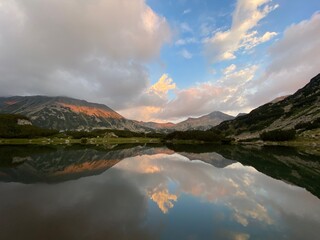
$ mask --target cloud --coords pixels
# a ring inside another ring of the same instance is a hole
[[[154,12],[143,0],[131,1],[118,0],[110,1],[105,0],[97,1],[93,0],[83,1],[72,0],[68,1],[41,0],[27,1],[20,0],[16,1],[10,0],[1,2],[0,9],[0,82],[1,86],[0,95],[28,95],[32,94],[63,95],[101,102],[118,109],[128,106],[136,96],[148,89],[149,81],[148,71],[143,64],[157,57],[162,46],[171,39],[170,29],[165,19]]]
[[[264,18],[272,11],[278,7],[278,5],[269,5],[270,0],[258,0],[254,1],[250,0],[238,0],[237,3],[236,8],[233,14],[232,25],[229,30],[215,32],[213,36],[205,39],[205,50],[211,63],[234,59],[236,58],[236,54],[241,48],[250,49],[260,44],[269,40],[277,34],[273,32],[266,32],[261,37],[257,37],[258,33],[257,31],[250,31],[257,26],[260,21]]]
[[[176,96],[164,106],[162,110],[157,113],[157,117],[172,120],[184,118],[191,116],[199,116],[217,110],[227,112],[230,114],[236,114],[240,112],[248,112],[257,107],[268,102],[277,97],[293,93],[308,83],[310,79],[319,73],[320,60],[315,53],[320,49],[320,13],[316,13],[309,19],[288,27],[284,32],[283,37],[270,47],[269,52],[269,65],[265,68],[258,65],[248,65],[239,69],[234,63],[222,70],[223,76],[219,79],[214,80],[196,85],[189,88],[176,91]],[[267,32],[260,38],[248,41],[252,44],[269,39],[272,34]],[[250,38],[255,38],[256,32]],[[253,45],[247,45],[248,50]],[[257,75],[258,71],[262,74]]]
[[[153,85],[152,85],[148,91],[148,92],[152,92],[160,96],[165,96],[168,92],[168,91],[176,88],[176,84],[173,82],[172,78],[170,78],[167,74],[163,74],[158,81]]]
[[[287,28],[284,33],[282,38],[271,47],[269,51],[270,57],[270,63],[262,75],[256,81],[252,81],[248,87],[256,90],[255,93],[248,96],[249,101],[254,103],[254,105],[259,105],[269,101],[279,96],[291,94],[309,82],[311,78],[319,73],[320,59],[316,53],[320,50],[320,14],[318,11],[309,19],[293,25]]]
[[[235,64],[231,64],[231,65],[225,68],[222,72],[226,75],[231,73],[235,71],[237,67]]]
[[[121,115],[125,116],[130,119],[149,121],[153,121],[162,122],[163,120],[156,117],[156,116],[166,104],[169,100],[169,91],[176,89],[176,84],[171,77],[167,74],[163,74],[156,83],[151,86],[146,90],[135,98],[129,107],[120,111]]]
[[[186,59],[191,59],[193,55],[186,49],[182,49],[180,52],[181,56],[185,58]]]
[[[197,40],[194,38],[186,38],[184,39],[178,39],[175,43],[175,45],[179,46],[195,43],[197,43]]]
[[[215,111],[222,111],[232,113],[241,110],[246,112],[248,103],[245,97],[246,89],[247,84],[253,80],[258,67],[257,65],[251,65],[236,71],[236,65],[231,65],[225,69],[225,75],[221,78],[215,81],[202,83],[199,84],[186,89],[178,90],[174,93],[176,94],[175,98],[167,103],[155,116],[162,119],[175,120],[189,117],[190,116],[200,116]]]
[[[266,42],[270,40],[274,37],[278,35],[276,32],[266,32],[263,36],[259,37],[257,37],[258,32],[256,31],[254,31],[247,35],[246,35],[244,39],[243,40],[242,46],[245,50],[249,50],[253,48],[262,43]]]

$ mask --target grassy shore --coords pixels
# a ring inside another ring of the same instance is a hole
[[[18,139],[14,138],[10,139],[0,139],[0,144],[5,145],[20,145],[33,144],[46,145],[51,144],[55,145],[64,144],[114,144],[135,143],[159,143],[161,139],[153,138],[102,138],[96,137],[98,138],[75,139],[71,138],[45,138],[23,139]]]

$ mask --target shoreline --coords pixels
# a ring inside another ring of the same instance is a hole
[[[0,146],[3,145],[69,145],[73,144],[92,145],[122,144],[133,143],[152,143],[175,144],[188,144],[192,145],[203,144],[231,145],[253,146],[257,146],[261,147],[266,146],[276,146],[293,147],[301,149],[309,149],[313,148],[313,151],[320,154],[320,140],[310,139],[295,139],[297,140],[279,142],[273,141],[264,141],[260,140],[252,141],[237,141],[226,144],[221,142],[208,142],[192,140],[178,140],[164,141],[159,138],[140,138],[136,137],[130,138],[87,138],[83,139],[63,138],[44,138],[35,138],[31,139],[21,138],[0,138]]]

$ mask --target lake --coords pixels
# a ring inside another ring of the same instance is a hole
[[[10,240],[29,239],[35,240],[80,239],[232,239],[236,240],[255,239],[318,239],[320,232],[320,157],[309,152],[302,152],[293,148],[279,147],[256,147],[201,145],[141,145],[85,146],[0,146],[0,239]]]

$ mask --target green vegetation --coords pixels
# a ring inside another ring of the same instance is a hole
[[[164,137],[164,135],[159,133],[148,133],[134,132],[127,130],[112,130],[108,129],[98,130],[94,130],[89,132],[85,131],[71,131],[60,133],[56,130],[46,129],[40,128],[29,124],[30,120],[26,116],[11,114],[0,114],[0,144],[72,144],[76,143],[87,144],[94,144],[117,143],[137,143],[160,142],[159,139]],[[23,123],[19,125],[19,121]]]
[[[161,138],[165,136],[163,134],[150,132],[151,133],[134,132],[127,130],[120,130],[102,129],[99,129],[88,132],[89,131],[68,131],[61,135],[69,136],[75,139],[90,138],[102,137],[111,138],[117,137],[122,138]]]
[[[287,141],[295,139],[295,130],[291,129],[292,130],[276,130],[265,132],[264,131],[261,135],[260,133],[260,138],[264,141]]]
[[[195,141],[214,142],[221,142],[223,138],[220,132],[214,131],[204,131],[196,130],[192,130],[190,131],[176,131],[168,134],[165,138],[166,141],[175,140],[190,140]]]
[[[35,126],[29,125],[19,125],[18,120],[29,121],[29,119],[25,117],[20,115],[6,114],[0,114],[0,138],[29,138],[42,137],[46,137],[51,136],[58,133],[59,132],[55,130],[43,129]]]
[[[305,122],[297,124],[295,127],[296,130],[301,130],[299,129],[308,130],[312,130],[318,128],[320,128],[320,118],[317,118],[317,119],[311,122]]]
[[[114,144],[138,143],[160,143],[160,139],[152,138],[98,138],[100,137],[92,138],[84,138],[80,139],[66,138],[60,138],[55,137],[51,138],[35,138],[31,139],[23,138],[18,138],[0,139],[0,144],[5,145],[35,145],[33,144],[42,145],[51,145],[68,144],[66,145],[75,144],[99,145]]]

